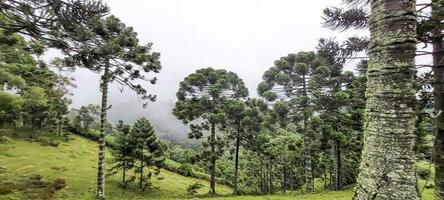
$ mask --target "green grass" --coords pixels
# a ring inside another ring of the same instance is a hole
[[[30,177],[37,174],[42,175],[44,180],[48,182],[52,182],[58,178],[65,179],[67,186],[63,189],[56,192],[54,199],[86,199],[95,199],[94,194],[96,181],[97,165],[97,143],[75,135],[75,140],[67,142],[63,142],[57,147],[43,146],[37,143],[32,143],[27,141],[15,139],[9,144],[0,144],[0,183],[19,181]],[[107,178],[106,185],[106,199],[189,199],[186,193],[186,187],[193,183],[198,182],[206,186],[199,190],[198,198],[203,199],[226,200],[285,200],[296,199],[319,200],[350,200],[353,194],[352,189],[334,192],[327,192],[321,191],[313,194],[295,193],[261,196],[230,196],[231,188],[218,184],[216,190],[222,196],[209,198],[204,195],[208,192],[208,181],[183,176],[163,169],[161,173],[162,180],[155,180],[153,189],[143,192],[139,191],[134,183],[129,189],[123,189],[119,187],[121,178],[120,174],[115,175]],[[0,195],[0,199],[25,199],[27,190],[23,190],[5,195]],[[433,199],[433,189],[425,189],[422,199],[429,200]],[[419,168],[428,168],[430,164],[422,161],[417,163]],[[421,190],[425,182],[425,180],[419,180],[419,186]],[[429,184],[433,182],[433,180],[429,180]],[[317,185],[322,185],[319,181]],[[106,156],[110,157],[109,152]],[[433,178],[433,169],[431,176]]]
[[[97,165],[97,144],[89,140],[76,136],[74,141],[66,142],[62,142],[58,147],[42,146],[39,144],[21,140],[13,140],[13,144],[0,144],[0,167],[5,169],[0,175],[0,182],[16,181],[37,174],[42,175],[45,180],[52,181],[58,178],[66,179],[67,187],[57,192],[55,198],[60,199],[94,199],[94,194],[96,181]],[[162,180],[155,180],[153,189],[143,192],[139,191],[134,184],[130,189],[123,189],[118,186],[121,179],[120,174],[107,178],[106,185],[106,193],[107,199],[183,199],[187,198],[186,191],[186,187],[192,183],[199,182],[206,186],[198,191],[201,195],[208,192],[208,182],[194,178],[186,177],[162,169],[161,174]],[[18,192],[11,194],[0,196],[0,199],[24,199],[25,192]],[[217,185],[217,192],[221,194],[230,194],[231,188],[221,185]]]

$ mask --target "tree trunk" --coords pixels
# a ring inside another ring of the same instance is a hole
[[[126,188],[125,180],[126,176],[126,170],[124,166],[123,168],[122,172],[123,170],[122,175],[122,182],[123,188]]]
[[[240,134],[241,122],[242,121],[238,120],[237,125],[236,146],[235,153],[234,174],[233,185],[233,194],[238,195],[239,193],[237,184],[238,176],[238,168],[239,162],[238,164],[239,159],[239,155],[240,141]]]
[[[62,120],[63,116],[60,114],[59,113],[59,117],[58,121],[59,119],[58,126],[58,136],[61,137],[61,132]]]
[[[142,189],[143,185],[143,163],[144,157],[143,152],[143,148],[141,149],[142,151],[140,152],[142,152],[141,156],[140,167],[140,177],[139,184],[139,188]]]
[[[333,141],[332,144],[332,149],[333,167],[333,173],[332,179],[333,177],[332,188],[334,190],[339,190],[341,187],[341,159],[339,142],[337,141]]]
[[[438,27],[433,31],[432,41],[433,39],[433,55],[432,53],[433,61],[433,66],[432,68],[434,76],[433,86],[434,106],[435,112],[437,116],[435,120],[436,127],[435,152],[434,160],[435,168],[435,199],[444,199],[444,115],[443,111],[444,105],[444,49],[443,36],[441,32],[443,30]],[[432,5],[431,18],[435,21],[434,24],[439,24],[443,20],[442,9],[442,0],[432,0]]]
[[[102,77],[101,89],[102,91],[101,108],[100,123],[99,146],[98,159],[98,168],[97,195],[99,199],[105,199],[105,130],[105,126],[107,122],[107,97],[108,93],[109,71],[109,67],[108,64],[105,68],[104,73]]]
[[[304,161],[306,185],[306,190],[309,191],[313,191],[314,189],[314,184],[312,170],[312,165],[311,144],[311,139],[308,133],[308,121],[309,117],[306,110],[307,110],[308,104],[309,103],[305,102],[303,113],[304,117],[303,122],[303,128],[304,136],[303,134],[304,152]],[[307,77],[303,76],[304,81],[303,84],[303,96],[308,98],[306,82],[306,78]],[[307,101],[306,99],[303,101]]]
[[[215,128],[215,124],[211,124],[211,134],[210,138],[211,152],[210,170],[210,187],[209,194],[214,195],[216,194],[215,187],[215,181],[216,167],[215,148],[215,141],[216,137]]]
[[[371,199],[378,200],[389,199],[420,200],[419,194],[416,189],[415,162],[414,146],[416,137],[415,132],[415,125],[416,117],[414,108],[416,103],[415,94],[415,63],[414,59],[416,47],[416,13],[414,0],[371,0],[371,11],[370,24],[371,40],[369,46],[369,65],[367,70],[366,109],[366,121],[364,129],[364,144],[358,180],[353,199],[358,200],[367,200]]]

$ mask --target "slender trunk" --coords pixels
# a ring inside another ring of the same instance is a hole
[[[126,188],[125,179],[126,175],[126,171],[125,167],[123,167],[122,178],[122,184],[124,188]]]
[[[144,158],[143,151],[143,147],[141,150],[142,154],[141,154],[140,169],[140,177],[139,184],[139,188],[142,189],[143,183],[143,162]]]
[[[238,194],[239,194],[237,183],[238,177],[238,166],[239,156],[240,140],[240,136],[241,120],[238,120],[237,125],[236,145],[235,154],[234,172],[233,187],[233,194],[237,195]]]
[[[337,141],[333,141],[332,143],[332,147],[333,169],[333,182],[332,189],[335,190],[339,190],[341,187],[341,177],[340,170],[341,166],[340,149],[339,142]]]
[[[308,133],[308,121],[309,117],[307,111],[308,106],[308,102],[304,102],[303,117],[303,130],[304,136],[303,134],[304,152],[304,158],[305,174],[306,190],[309,191],[313,191],[314,189],[314,184],[312,170],[312,164],[311,145],[311,141],[310,137]],[[303,96],[306,97],[309,95],[307,93],[306,78],[304,74],[303,79],[304,79],[303,86]],[[306,101],[308,100],[303,100]]]
[[[58,134],[59,138],[61,135],[61,131],[62,121],[62,117],[60,113],[59,117],[58,128]]]
[[[433,58],[433,66],[432,68],[434,76],[433,86],[434,106],[435,112],[437,115],[435,123],[436,125],[436,131],[435,148],[434,150],[435,154],[434,158],[435,174],[435,199],[444,199],[444,113],[442,113],[444,108],[444,49],[443,36],[441,32],[443,30],[438,27],[433,31],[432,41],[433,39],[433,52],[432,56]],[[435,21],[434,24],[439,24],[443,20],[442,13],[442,0],[432,0],[432,5],[431,18]]]
[[[107,97],[108,93],[109,71],[109,67],[107,64],[105,67],[104,73],[102,77],[101,89],[102,91],[101,107],[100,124],[99,144],[98,161],[98,167],[97,188],[97,195],[99,199],[105,199],[105,130],[105,126],[107,122]]]
[[[215,128],[215,123],[211,124],[211,132],[210,141],[211,151],[210,176],[210,187],[209,194],[214,195],[216,194],[215,187],[215,181],[216,167],[215,148],[215,141],[216,137]]]
[[[371,0],[371,16],[369,21],[371,36],[369,47],[369,65],[367,71],[366,108],[366,121],[364,129],[364,144],[358,180],[353,200],[367,200],[371,199],[382,200],[389,199],[420,200],[416,187],[414,143],[416,139],[415,130],[416,117],[415,112],[415,76],[416,26],[415,0]]]
[[[270,169],[269,176],[270,178],[268,180],[270,184],[270,194],[273,194],[274,193],[273,178],[274,180],[273,171],[273,165],[270,165]],[[271,163],[273,163],[272,161]]]
[[[324,174],[323,172],[324,176],[324,188],[326,191],[327,187],[327,173],[324,169]]]

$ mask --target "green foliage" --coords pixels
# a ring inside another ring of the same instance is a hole
[[[160,172],[160,168],[163,164],[164,160],[163,153],[160,142],[158,141],[153,129],[148,120],[144,118],[140,118],[133,126],[129,134],[128,145],[131,149],[130,155],[135,159],[139,161],[138,167],[135,167],[135,172],[139,174],[139,185],[140,189],[144,190],[152,185],[151,178],[154,176],[158,176]],[[145,167],[148,170],[144,170]]]
[[[204,68],[198,70],[187,77],[180,83],[178,91],[176,95],[178,100],[172,113],[186,124],[192,122],[190,126],[191,130],[189,134],[189,138],[201,139],[204,135],[204,131],[211,131],[210,135],[202,143],[203,148],[199,154],[195,157],[208,167],[210,172],[212,185],[214,185],[216,173],[216,160],[222,156],[224,149],[225,143],[220,135],[216,134],[216,128],[222,129],[227,120],[227,116],[225,109],[231,100],[242,99],[248,97],[248,91],[243,81],[235,73],[224,70],[218,70],[211,68]],[[211,188],[210,193],[215,193],[215,188]]]

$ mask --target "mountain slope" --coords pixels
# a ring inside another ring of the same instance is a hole
[[[23,182],[37,175],[41,175],[44,181],[51,182],[57,179],[62,179],[66,181],[66,187],[54,193],[54,199],[95,199],[94,194],[96,181],[97,165],[97,144],[87,139],[77,136],[74,141],[62,142],[58,147],[42,146],[39,144],[21,140],[14,140],[9,144],[0,144],[0,199],[25,199],[30,198],[27,193],[32,193],[31,189],[20,189],[18,186]],[[142,192],[136,189],[136,185],[132,185],[130,189],[124,190],[118,186],[121,179],[121,174],[109,177],[106,183],[106,192],[107,199],[182,199],[187,198],[186,193],[186,188],[191,184],[198,182],[202,183],[205,187],[199,190],[199,194],[205,194],[208,190],[208,182],[180,175],[163,169],[160,176],[164,179],[154,181],[154,188],[148,191]],[[231,192],[231,188],[221,185],[217,185],[218,192],[222,194],[227,194]],[[7,183],[13,183],[18,187],[13,192],[1,188],[12,185]]]

